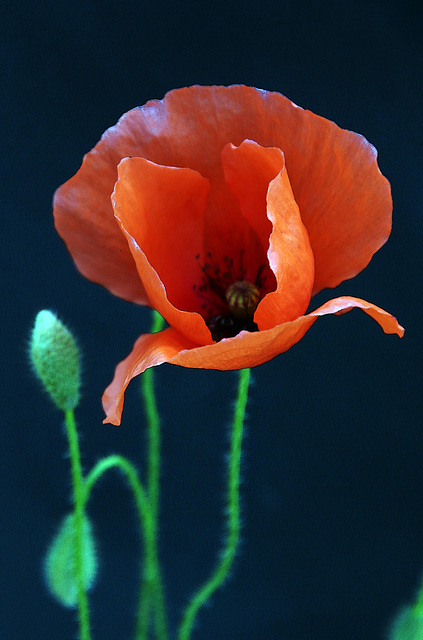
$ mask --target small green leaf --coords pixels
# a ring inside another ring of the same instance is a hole
[[[45,572],[47,584],[53,596],[64,606],[70,608],[76,607],[78,600],[75,555],[75,535],[74,516],[72,512],[64,518],[47,552],[45,563]],[[93,585],[97,574],[98,566],[95,542],[90,521],[84,514],[83,533],[83,551],[82,555],[83,571],[82,570],[84,590],[89,590]]]

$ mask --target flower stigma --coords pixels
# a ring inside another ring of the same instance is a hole
[[[249,281],[244,280],[240,281],[237,281],[231,284],[226,291],[225,297],[232,315],[239,319],[244,319],[252,318],[255,311],[260,300],[260,291],[258,287]]]

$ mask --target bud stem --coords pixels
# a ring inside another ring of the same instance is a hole
[[[83,578],[83,537],[84,515],[84,484],[82,472],[77,429],[73,410],[65,411],[65,421],[71,464],[71,470],[73,493],[73,500],[75,519],[75,571],[77,584],[78,613],[80,636],[80,640],[91,640],[89,608],[88,598],[84,587]]]
[[[168,640],[168,636],[163,589],[161,579],[156,540],[156,528],[148,496],[139,478],[137,470],[129,460],[120,455],[113,454],[102,459],[95,465],[87,476],[85,481],[84,502],[88,502],[92,489],[101,476],[108,470],[112,468],[119,468],[126,478],[135,499],[140,528],[142,532],[145,551],[145,582],[144,586],[148,591],[149,598],[146,602],[146,610],[139,611],[138,616],[144,615],[143,621],[137,620],[136,640],[146,640],[149,628],[150,602],[150,597],[155,605],[155,622],[157,638],[161,640]]]

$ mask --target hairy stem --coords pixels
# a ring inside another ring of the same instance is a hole
[[[87,594],[84,587],[83,580],[83,552],[84,502],[84,484],[82,472],[79,446],[77,429],[73,410],[65,411],[65,421],[71,465],[71,470],[73,495],[75,533],[75,569],[77,585],[78,615],[79,624],[80,640],[91,640],[89,605]]]
[[[152,512],[152,515],[156,528],[158,524],[159,506],[160,459],[160,419],[155,396],[154,383],[154,368],[149,368],[141,375],[141,389],[148,426],[148,484],[147,489]],[[158,333],[163,327],[165,322],[161,315],[157,312],[153,310],[153,318],[152,322],[151,333]]]
[[[141,391],[147,423],[148,437],[147,470],[147,490],[151,511],[155,550],[157,558],[159,504],[160,462],[160,419],[155,396],[154,381],[154,368],[149,368],[141,376]],[[161,639],[160,630],[163,626],[164,606],[164,594],[160,574],[156,576],[163,603],[156,601],[155,596],[157,589],[153,589],[153,585],[149,576],[149,569],[146,563],[141,575],[138,605],[136,640],[148,637],[148,633],[151,613],[153,612],[155,628],[157,637]],[[159,313],[153,310],[152,319],[151,333],[157,333],[164,327],[165,321]]]
[[[235,557],[240,533],[240,506],[239,501],[240,469],[243,429],[248,395],[250,376],[250,369],[244,369],[239,372],[238,394],[235,408],[231,436],[228,463],[227,508],[226,537],[224,546],[220,554],[220,560],[210,577],[191,599],[184,613],[178,634],[178,640],[189,640],[191,635],[196,616],[200,608],[208,601],[211,596],[223,583],[228,575]]]
[[[157,637],[161,640],[168,640],[165,606],[157,552],[155,524],[147,494],[139,478],[137,470],[129,460],[119,455],[111,455],[98,462],[87,476],[85,483],[84,501],[86,503],[96,482],[108,469],[119,468],[124,474],[133,493],[136,504],[140,528],[143,536],[145,553],[145,585],[155,602],[156,626]],[[137,619],[137,630],[136,640],[146,640],[148,636],[148,618],[149,612],[147,609],[147,625]],[[142,631],[145,635],[140,635]]]

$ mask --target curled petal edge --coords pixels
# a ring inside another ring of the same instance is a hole
[[[222,370],[235,370],[257,366],[288,350],[302,338],[320,316],[329,315],[341,315],[355,308],[361,309],[378,323],[386,334],[395,334],[402,338],[405,330],[392,315],[373,304],[361,299],[352,297],[338,297],[327,302],[313,312],[265,331],[251,332],[244,331],[232,338],[222,340],[216,344],[199,346],[171,327],[157,334],[145,334],[139,337],[129,355],[117,366],[113,380],[103,394],[103,405],[106,415],[104,422],[119,425],[123,408],[125,390],[132,379],[150,367],[165,363],[175,364],[183,367]]]

